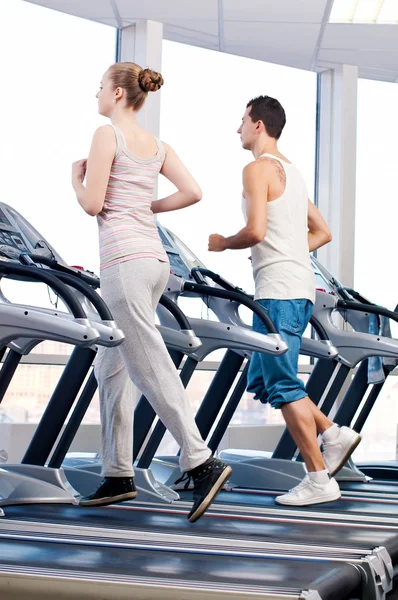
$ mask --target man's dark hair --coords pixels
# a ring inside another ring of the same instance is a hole
[[[246,108],[251,107],[250,116],[253,122],[262,121],[269,136],[276,139],[279,139],[286,122],[286,117],[284,109],[278,100],[268,96],[260,96],[253,99],[248,103]]]

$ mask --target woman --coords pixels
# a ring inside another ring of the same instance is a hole
[[[155,309],[168,280],[170,266],[159,236],[153,214],[188,207],[201,199],[201,189],[171,148],[154,137],[138,124],[137,114],[144,104],[149,92],[156,92],[164,82],[160,74],[132,63],[116,63],[105,73],[97,96],[99,113],[110,119],[110,125],[102,126],[95,132],[88,159],[77,161],[72,168],[72,182],[79,203],[88,214],[97,217],[99,232],[101,283],[101,293],[126,338],[122,345],[113,349],[100,348],[95,365],[95,374],[99,385],[101,416],[101,450],[104,480],[96,492],[80,501],[83,506],[102,506],[134,498],[137,494],[133,478],[132,455],[133,415],[132,380],[146,397],[181,447],[180,468],[194,481],[194,504],[187,518],[193,523],[203,514],[230,474],[231,468],[212,456],[200,435],[181,381],[155,324]],[[178,188],[171,196],[152,202],[152,196],[160,172]]]

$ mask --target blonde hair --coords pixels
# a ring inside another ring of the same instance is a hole
[[[126,102],[127,106],[137,111],[142,107],[146,99],[148,92],[154,92],[160,89],[164,82],[162,75],[148,68],[144,69],[135,63],[129,62],[116,63],[109,68],[108,72],[111,80],[115,88],[120,87],[124,89],[126,93]]]

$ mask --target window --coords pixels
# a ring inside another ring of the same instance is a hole
[[[392,83],[360,79],[358,83],[357,173],[355,248],[355,288],[370,301],[394,310],[398,302],[398,290],[396,274],[395,255],[396,225],[398,221],[398,209],[396,185],[397,159],[396,141],[398,134],[398,86]],[[378,460],[395,459],[397,434],[396,401],[397,380],[394,372],[387,380],[365,425],[363,432],[363,441],[355,454],[356,460],[371,459]],[[397,338],[398,328],[396,323],[391,323],[392,334]]]
[[[372,302],[381,304],[393,310],[398,302],[398,291],[395,260],[396,244],[396,225],[398,221],[397,184],[397,155],[396,140],[398,136],[398,86],[392,83],[359,79],[358,84],[357,174],[355,249],[355,288]]]

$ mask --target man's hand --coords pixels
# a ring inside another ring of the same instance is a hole
[[[208,249],[209,251],[214,252],[221,252],[227,249],[226,239],[224,236],[217,234],[212,234],[209,236]]]

